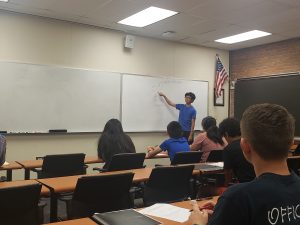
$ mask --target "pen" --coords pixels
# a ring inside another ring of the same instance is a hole
[[[196,201],[200,201],[213,199],[213,197],[205,197],[201,198],[196,198]]]
[[[206,206],[199,207],[200,211],[204,209],[207,209],[212,210],[214,207],[210,205],[204,205]],[[193,201],[200,201],[213,199],[213,197],[205,197],[201,198],[197,198],[196,200],[190,200]],[[189,211],[191,212],[194,210],[192,209]]]
[[[192,204],[196,203],[196,200],[192,200],[189,196],[188,199],[191,203]],[[188,211],[191,212],[194,210],[192,209],[190,210]]]

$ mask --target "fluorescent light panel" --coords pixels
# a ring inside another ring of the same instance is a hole
[[[0,2],[8,2],[10,0],[0,0]]]
[[[267,36],[272,34],[262,31],[257,30],[253,30],[251,31],[250,31],[243,33],[227,37],[221,39],[215,40],[215,42],[219,42],[229,44],[237,43],[240,42],[257,38]]]
[[[127,25],[131,26],[140,27],[144,27],[148,25],[164,19],[174,15],[178,13],[178,12],[173,11],[160,8],[151,6],[151,7],[148,8],[141,11],[137,13],[118,22],[118,23]]]

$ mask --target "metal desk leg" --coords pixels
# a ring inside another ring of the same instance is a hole
[[[7,175],[6,178],[7,176],[7,181],[12,181],[12,169],[8,169],[7,171]]]
[[[24,176],[25,180],[29,180],[30,178],[30,169],[26,169],[25,167],[25,178]]]
[[[58,198],[58,194],[55,193],[54,190],[51,190],[50,197],[50,222],[56,222],[57,220],[57,206]]]

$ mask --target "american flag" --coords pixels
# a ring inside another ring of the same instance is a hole
[[[221,94],[221,90],[224,83],[228,77],[228,74],[225,69],[223,65],[218,56],[216,56],[216,70],[215,87],[215,93],[216,97],[220,97]]]

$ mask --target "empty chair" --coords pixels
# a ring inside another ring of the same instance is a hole
[[[300,144],[298,144],[294,151],[293,155],[300,155]]]
[[[98,170],[102,172],[111,171],[126,170],[142,168],[144,167],[143,165],[145,158],[146,154],[144,153],[123,153],[119,154],[116,154],[113,156],[111,161],[107,168],[107,169],[94,168],[94,170]]]
[[[0,218],[1,224],[10,225],[35,225],[39,224],[38,215],[38,205],[40,194],[41,188],[41,184],[33,184],[29,185],[3,188],[0,189],[0,197],[1,201],[0,208]]]
[[[287,163],[289,170],[294,172],[298,175],[300,175],[299,171],[300,167],[300,156],[299,158],[297,157],[294,158],[292,157],[287,159]]]
[[[97,212],[99,213],[124,209],[131,208],[132,205],[129,192],[134,174],[132,173],[123,173],[121,174],[106,175],[96,176],[87,176],[79,178],[71,201],[71,209],[68,210],[70,214],[68,217],[71,218],[78,218],[90,216]]]
[[[51,155],[47,155],[43,158],[43,162],[42,169],[32,169],[32,171],[37,172],[38,179],[45,178],[58,177],[65,176],[78,175],[85,174],[87,166],[84,164],[85,154],[83,153],[76,153],[74,154],[63,154]]]
[[[202,152],[198,151],[191,151],[187,152],[180,152],[176,153],[171,163],[171,165],[186,164],[199,163],[201,160]]]
[[[207,159],[207,162],[223,162],[223,150],[212,150],[209,155]]]
[[[185,200],[190,194],[190,180],[194,167],[193,165],[189,165],[185,166],[179,166],[161,167],[157,167],[153,169],[150,176],[148,181],[145,185],[144,190],[144,197],[143,195],[144,204],[147,206],[160,202],[172,202]]]

